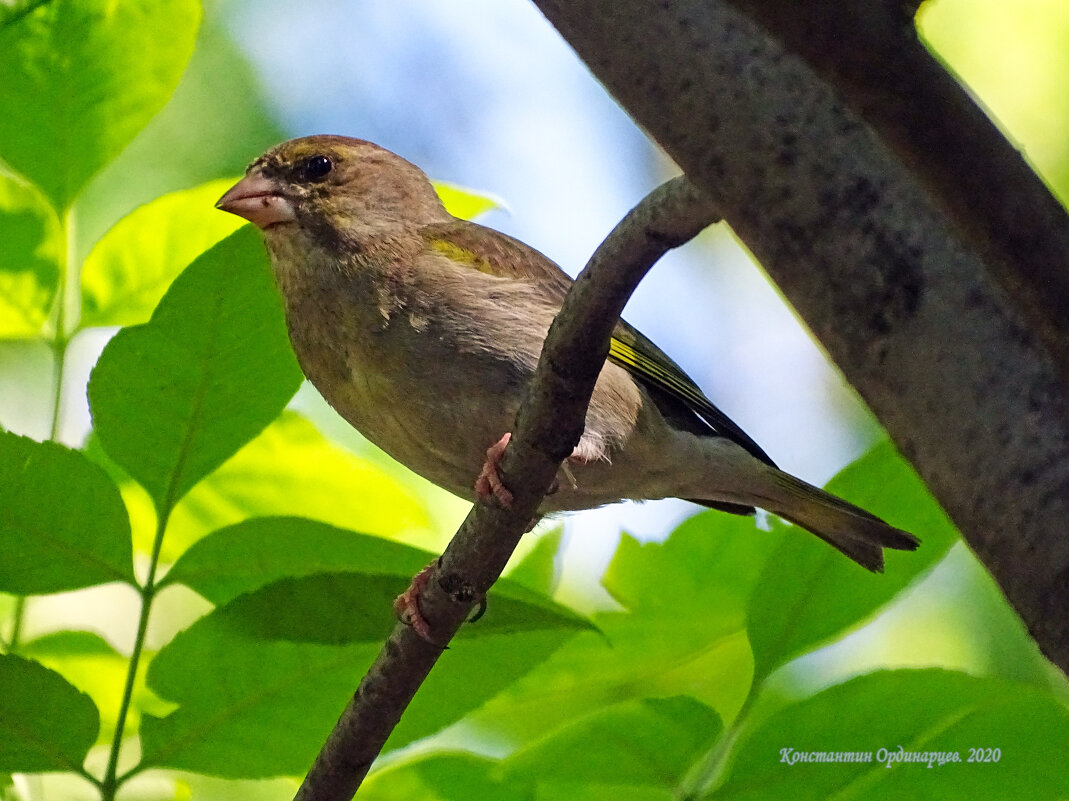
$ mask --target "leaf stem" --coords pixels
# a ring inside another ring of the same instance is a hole
[[[143,651],[152,604],[158,589],[156,582],[156,574],[163,541],[170,512],[170,504],[160,511],[146,580],[140,589],[141,607],[136,637],[130,659],[121,703],[104,778],[100,783],[102,801],[114,801],[115,795],[122,781],[117,778],[118,761],[127,717],[132,700],[140,659]]]
[[[682,801],[692,801],[706,796],[714,786],[720,782],[729,756],[746,724],[754,703],[760,691],[762,682],[752,685],[742,706],[730,726],[725,729],[713,747],[689,773],[682,783],[679,794]]]
[[[10,635],[5,647],[5,652],[11,654],[17,652],[20,641],[22,626],[24,618],[26,606],[26,597],[21,595],[16,596],[15,605],[12,617],[12,627]]]
[[[75,241],[73,210],[68,209],[63,216],[63,233],[65,242],[61,258],[58,285],[55,304],[54,333],[49,344],[54,356],[55,373],[51,424],[49,440],[58,441],[62,420],[62,405],[66,356],[73,333],[67,331],[67,314],[68,296],[72,291],[72,286],[77,288],[77,277],[72,277]]]
[[[62,405],[64,370],[67,348],[69,344],[69,339],[57,333],[51,344],[54,356],[55,374],[51,425],[49,439],[56,442],[60,432],[60,425],[62,417]],[[61,312],[56,323],[61,325],[63,316]],[[65,305],[62,299],[59,306]]]

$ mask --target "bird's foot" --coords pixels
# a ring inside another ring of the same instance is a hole
[[[437,563],[433,562],[415,575],[409,587],[394,600],[394,609],[399,620],[413,629],[418,636],[430,643],[437,644],[431,636],[429,624],[422,614],[419,607],[419,596],[426,587],[433,574]]]
[[[489,503],[491,499],[495,499],[502,507],[507,508],[511,506],[513,501],[513,496],[510,490],[501,481],[499,469],[500,462],[511,436],[511,432],[506,432],[499,441],[492,445],[486,452],[486,460],[475,483],[475,490],[478,497],[483,503]]]
[[[511,438],[511,432],[507,432],[486,451],[486,459],[474,486],[477,495],[480,501],[488,504],[493,498],[504,508],[512,507],[513,495],[500,478],[499,466],[505,450]],[[581,442],[561,466],[560,471],[566,479],[571,489],[576,489],[578,485],[570,468],[569,464],[584,465],[598,457]],[[546,495],[555,494],[560,488],[559,478],[555,478]],[[532,523],[531,528],[539,521],[537,517]]]

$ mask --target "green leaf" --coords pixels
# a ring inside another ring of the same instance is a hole
[[[253,516],[298,514],[335,525],[379,535],[418,535],[431,529],[428,511],[420,500],[385,469],[334,444],[297,412],[286,410],[260,434],[184,497],[171,517],[165,549],[183,548],[211,531]]]
[[[501,761],[463,752],[438,752],[373,771],[361,786],[360,801],[529,801],[533,798],[542,801],[678,801],[679,794],[660,786],[570,781],[564,781],[546,776],[516,776],[505,773]],[[589,743],[585,742],[574,758],[580,758]]]
[[[557,587],[559,568],[558,564],[563,533],[563,526],[558,526],[553,530],[540,534],[531,550],[513,566],[506,568],[506,574],[510,580],[542,594],[552,595]]]
[[[709,798],[736,801],[773,798],[810,799],[863,799],[873,801],[920,798],[972,801],[979,798],[1060,799],[1069,785],[1069,761],[1065,758],[1069,737],[1069,711],[1046,692],[1004,680],[982,679],[950,671],[930,669],[876,672],[853,679],[775,713],[738,743],[726,782]],[[897,755],[901,751],[918,755],[929,753],[956,754],[960,760],[941,765],[936,761],[889,762],[880,749]],[[970,749],[1000,748],[999,762],[969,763]],[[805,761],[809,753],[860,755],[861,761]]]
[[[593,621],[601,633],[580,633],[551,658],[476,714],[472,725],[523,744],[536,740],[574,719],[625,699],[689,694],[716,711],[723,720],[733,719],[749,693],[752,662],[745,631],[745,607],[765,558],[777,545],[781,536],[758,530],[751,519],[704,511],[681,524],[665,542],[641,544],[625,535],[602,582],[625,611],[597,613]]]
[[[678,801],[679,796],[661,788],[641,785],[637,786],[594,784],[580,784],[568,782],[543,782],[538,787],[536,796],[537,801]]]
[[[239,621],[238,628],[260,638],[340,644],[359,640],[380,641],[393,627],[392,600],[406,588],[414,574],[435,559],[430,552],[301,518],[255,518],[219,531],[192,545],[161,583],[180,582],[217,604],[231,603],[227,618]],[[478,624],[461,629],[463,637],[521,630],[563,627],[590,628],[589,622],[544,596],[505,579],[490,592],[488,612]]]
[[[54,0],[0,29],[0,150],[0,157],[43,189],[59,211],[68,208],[88,179],[115,156],[169,99],[191,54],[201,14],[199,3],[192,0]]]
[[[733,632],[744,624],[746,604],[766,560],[780,542],[780,536],[757,529],[752,518],[730,517],[720,512],[705,512],[686,520],[663,543],[651,542],[643,544],[625,534],[602,582],[615,600],[631,611],[673,617],[682,614],[707,621],[703,628],[713,626]]]
[[[666,698],[650,698],[626,701],[599,711],[514,754],[503,765],[510,776],[524,778],[532,782],[544,780],[617,785],[651,785],[675,791],[693,763],[715,743],[723,728],[720,718],[714,710],[686,695]]]
[[[942,558],[959,535],[912,469],[906,464],[889,443],[883,443],[845,469],[828,486],[828,490],[917,535],[923,543],[916,552],[885,551],[887,564],[885,574],[871,574],[801,529],[791,528],[774,555],[768,560],[749,605],[748,628],[755,659],[756,679],[761,679],[783,663],[859,625]]]
[[[0,745],[0,770],[10,772],[41,772],[59,770],[80,770],[90,748],[95,742],[99,724],[97,709],[89,698],[66,682],[61,676],[35,662],[12,655],[0,655]]]
[[[5,0],[0,5],[0,28],[14,23],[40,5],[51,0]]]
[[[0,338],[21,338],[37,336],[50,313],[59,280],[63,243],[60,225],[55,213],[32,186],[0,173],[0,249]]]
[[[304,773],[379,649],[381,640],[392,626],[388,608],[374,612],[382,622],[374,640],[346,645],[323,645],[263,639],[243,629],[248,608],[241,608],[244,596],[199,620],[162,650],[150,666],[148,683],[162,697],[180,704],[177,710],[164,718],[145,717],[141,729],[144,765],[191,770],[229,777],[256,777]],[[509,634],[491,634],[468,639],[445,652],[387,743],[387,750],[398,748],[453,723],[545,659],[572,634],[571,628],[557,628]],[[353,599],[339,596],[334,619],[361,611],[340,606]],[[324,611],[322,604],[310,611]]]
[[[278,416],[302,379],[288,342],[281,307],[258,232],[247,226],[224,240],[196,260],[176,279],[147,324],[123,329],[108,343],[89,380],[89,398],[95,427],[106,452],[151,494],[158,510],[170,510],[178,499]]]
[[[165,195],[139,208],[119,221],[96,245],[85,261],[81,275],[82,297],[82,326],[132,325],[147,320],[174,279],[192,260],[240,227],[244,222],[233,215],[225,214],[214,208],[214,203],[234,181],[230,179],[221,179],[190,189]]]
[[[257,516],[300,515],[331,524],[391,538],[403,536],[412,540],[424,538],[431,529],[428,507],[385,466],[340,447],[322,435],[312,423],[297,412],[287,409],[255,438],[187,493],[172,512],[161,554],[163,563],[176,562],[191,545],[213,531]],[[94,431],[85,443],[85,452],[113,476],[118,484],[131,518],[135,549],[151,551],[156,519],[151,497],[105,454]]]
[[[115,581],[134,583],[129,522],[117,488],[103,470],[86,459],[84,455],[51,442],[41,443],[6,432],[0,432],[0,486],[3,490],[0,512],[0,590],[23,595],[64,591]]]
[[[39,661],[50,659],[65,659],[71,657],[94,657],[121,658],[117,651],[99,635],[88,631],[65,630],[51,633],[25,643],[19,648],[23,653]]]
[[[175,565],[167,581],[182,581],[211,597],[230,600],[179,635],[152,660],[148,684],[165,699],[181,704],[178,710],[162,719],[146,718],[142,730],[146,763],[243,778],[303,771],[394,624],[392,600],[409,582],[413,571],[430,561],[430,553],[300,519],[251,520],[204,538]],[[505,583],[492,594],[486,618],[465,628],[463,639],[443,657],[394,734],[389,747],[399,747],[450,724],[547,657],[585,621],[542,597],[527,601],[528,592]],[[349,563],[354,571],[308,574],[327,565],[335,571]],[[271,581],[287,570],[296,576]]]
[[[242,173],[250,157],[287,138],[267,109],[263,84],[229,31],[232,23],[226,5],[207,3],[189,63],[170,100],[133,140],[80,194],[75,207],[78,252],[83,255],[123,216],[165,194],[193,187],[210,180]]]
[[[504,208],[503,202],[495,196],[447,182],[433,181],[434,187],[446,208],[452,215],[462,219],[470,220],[494,208]]]
[[[366,572],[332,572],[280,579],[251,593],[237,597],[216,612],[227,626],[257,640],[282,640],[315,644],[340,645],[363,642],[376,643],[386,638],[397,620],[392,607],[394,599],[406,589],[411,580],[411,574],[395,575]],[[529,603],[508,597],[507,591],[491,594],[489,611],[474,625],[464,628],[460,635],[464,639],[517,631],[585,627],[582,619],[553,608],[551,602]]]
[[[128,667],[127,660],[99,635],[85,631],[57,631],[21,644],[19,650],[20,654],[33,659],[59,674],[80,691],[88,695],[102,712],[97,743],[109,741],[113,734]],[[127,725],[134,729],[139,721],[137,697],[127,716]]]
[[[391,575],[401,579],[409,579],[434,558],[432,554],[412,547],[298,517],[271,517],[251,519],[217,531],[196,543],[181,557],[164,578],[163,583],[183,583],[216,605],[226,603],[281,579],[344,571]]]
[[[529,801],[532,797],[527,782],[507,782],[503,780],[499,761],[465,752],[450,753],[434,753],[417,760],[372,771],[360,789],[361,801]]]

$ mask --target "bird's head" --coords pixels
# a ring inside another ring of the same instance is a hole
[[[236,214],[262,228],[269,242],[274,238],[307,235],[320,239],[332,236],[356,242],[404,234],[423,225],[450,219],[429,180],[419,168],[399,156],[367,141],[338,136],[322,135],[289,140],[271,149],[250,164],[244,177],[216,203],[217,208]]]

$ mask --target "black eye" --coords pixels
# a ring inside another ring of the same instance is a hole
[[[333,167],[331,159],[323,155],[316,155],[308,158],[303,164],[301,170],[302,177],[306,180],[313,181],[317,181],[322,179],[329,174]]]

